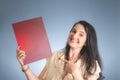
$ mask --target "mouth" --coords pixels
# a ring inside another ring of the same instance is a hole
[[[73,38],[72,37],[70,41],[73,43],[78,43],[78,40]]]

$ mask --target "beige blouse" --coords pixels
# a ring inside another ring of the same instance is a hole
[[[47,69],[43,77],[43,80],[62,80],[62,75],[61,77],[63,70],[64,66],[64,62],[58,59],[59,58],[63,58],[64,60],[65,55],[65,51],[57,51],[59,52],[54,52],[53,56],[52,57],[47,59],[47,64],[46,65]],[[96,60],[97,68],[97,69],[94,75],[90,76],[89,77],[87,80],[97,80],[97,79],[99,76],[99,74],[101,71],[97,61]],[[80,59],[75,63],[78,64],[80,68],[80,72],[81,76],[83,76],[84,70],[85,69],[80,67],[81,63],[81,60]],[[73,80],[73,78],[71,74],[69,73],[65,76],[64,80]]]

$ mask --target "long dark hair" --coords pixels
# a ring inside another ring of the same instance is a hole
[[[96,32],[93,26],[89,23],[85,21],[79,21],[77,22],[73,25],[73,26],[71,30],[71,32],[73,28],[78,24],[79,24],[83,25],[85,30],[87,34],[87,36],[86,45],[84,46],[83,47],[79,54],[79,55],[82,59],[83,61],[83,65],[85,65],[85,70],[84,77],[87,75],[91,75],[95,72],[97,67],[96,62],[97,59],[99,65],[102,71],[102,64],[98,49],[97,40]],[[65,48],[66,50],[65,57],[68,61],[69,59],[69,53],[70,47],[68,43],[67,44]],[[94,72],[90,72],[94,69],[92,68],[96,68],[94,70]]]

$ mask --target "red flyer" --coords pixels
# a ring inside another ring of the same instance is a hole
[[[35,18],[19,22],[15,23],[13,23],[13,28],[16,39],[18,46],[20,46],[20,49],[24,50],[26,55],[26,57],[24,61],[25,64],[28,64],[39,60],[45,58],[52,56],[52,54],[48,38],[46,32],[42,18],[43,17],[39,17]]]

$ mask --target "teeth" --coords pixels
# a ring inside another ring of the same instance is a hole
[[[77,43],[77,40],[75,39],[70,40],[74,43]]]

